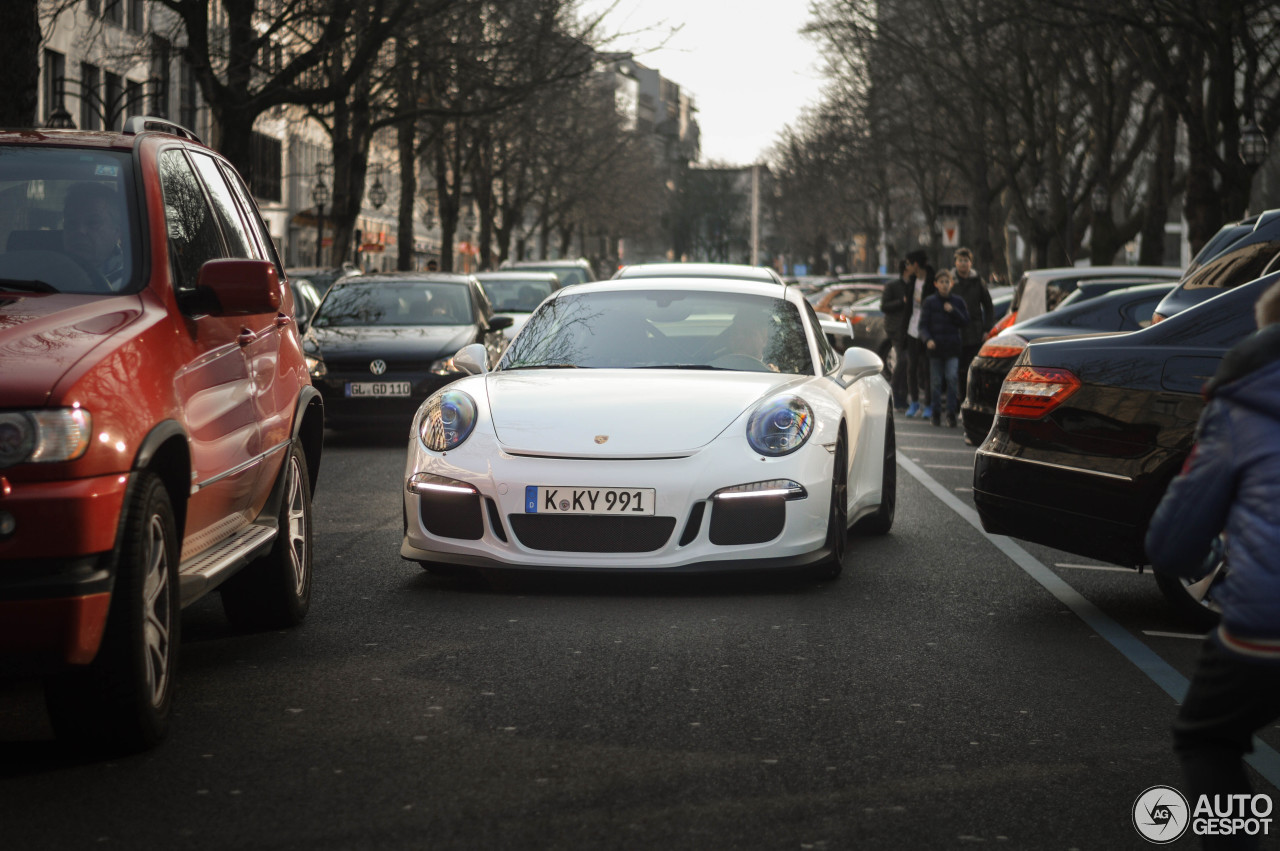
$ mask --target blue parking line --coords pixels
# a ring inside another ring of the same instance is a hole
[[[986,533],[976,511],[938,483],[915,463],[899,454],[898,464],[952,510],[976,529],[990,542],[1120,652],[1177,702],[1181,703],[1190,682],[1167,662],[1069,585],[1009,537]],[[1255,737],[1253,753],[1245,760],[1275,787],[1280,788],[1280,752]]]

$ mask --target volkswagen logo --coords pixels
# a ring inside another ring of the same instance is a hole
[[[370,363],[369,368],[374,375],[381,375],[385,373],[387,369],[387,365],[385,361],[381,359],[375,359]]]

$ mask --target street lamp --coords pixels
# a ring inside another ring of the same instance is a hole
[[[1240,158],[1247,167],[1255,169],[1267,159],[1268,141],[1266,135],[1255,121],[1251,120],[1249,124],[1242,129],[1240,137]]]
[[[1108,190],[1100,179],[1092,191],[1090,198],[1092,210],[1096,213],[1100,214],[1106,212],[1110,206],[1110,198]]]
[[[318,175],[316,182],[312,189],[312,197],[317,206],[317,242],[315,266],[322,266],[322,257],[324,222],[324,207],[330,199],[330,191],[323,179],[323,175]]]
[[[375,210],[379,209],[387,201],[387,193],[381,182],[380,178],[382,170],[380,164],[375,171],[375,181],[369,192],[369,199]]]
[[[59,103],[55,109],[50,113],[46,122],[47,129],[76,129],[76,126],[69,112],[62,103]]]

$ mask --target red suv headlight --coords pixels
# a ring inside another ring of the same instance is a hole
[[[996,412],[997,416],[1031,419],[1042,418],[1073,394],[1081,385],[1080,380],[1067,369],[1047,367],[1019,366],[1010,371],[1002,385]]]

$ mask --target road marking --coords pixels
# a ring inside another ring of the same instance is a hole
[[[1190,682],[1167,662],[1010,538],[989,533],[983,529],[976,509],[966,505],[937,482],[910,459],[899,454],[897,464],[976,530],[1122,654],[1180,705]],[[1280,788],[1280,752],[1255,737],[1253,753],[1244,759],[1274,786]]]
[[[1136,575],[1140,575],[1136,569],[1112,565],[1098,565],[1082,564],[1056,563],[1055,566],[1061,568],[1065,568],[1089,570],[1119,572]]]
[[[1144,634],[1155,637],[1182,639],[1202,640],[1207,636],[1204,634],[1197,634],[1179,633],[1151,630],[1143,630]]]
[[[972,471],[973,469],[973,465],[952,465],[930,464],[925,464],[921,466],[931,469],[967,470]]]

